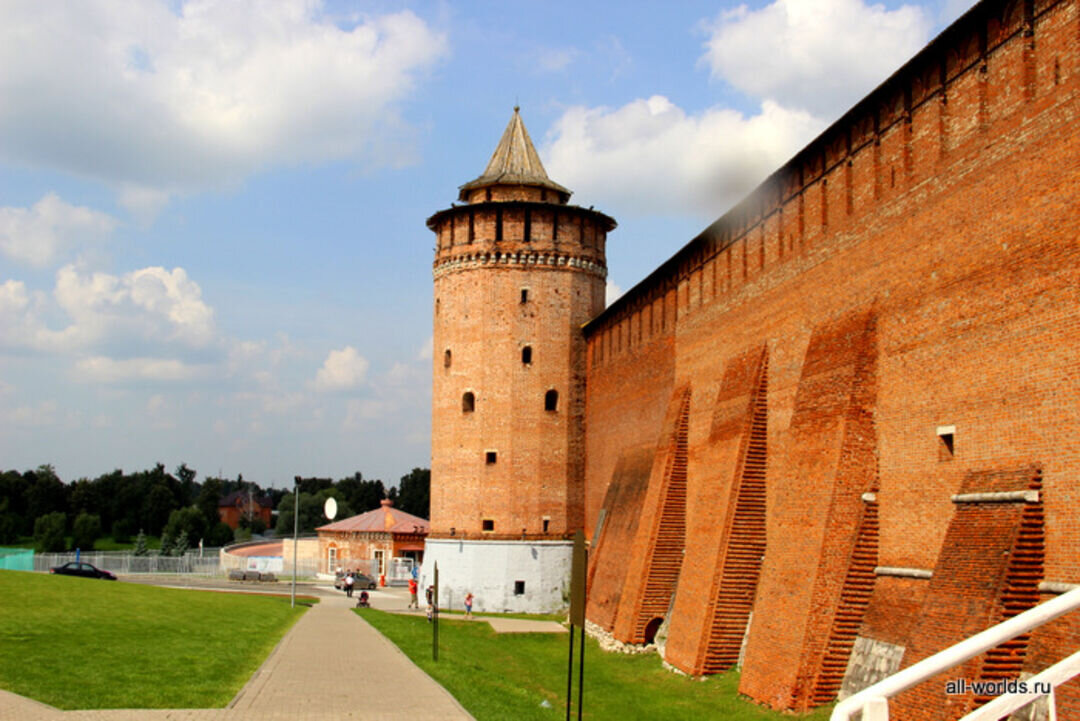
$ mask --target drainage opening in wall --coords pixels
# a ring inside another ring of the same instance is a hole
[[[656,635],[660,628],[663,622],[663,618],[654,618],[649,621],[644,630],[644,640],[647,645],[654,642]]]

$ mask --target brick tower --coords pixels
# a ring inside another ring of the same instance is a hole
[[[603,310],[605,293],[605,240],[616,221],[597,211],[566,204],[572,192],[549,179],[516,108],[482,176],[460,187],[460,203],[434,214],[426,223],[435,234],[431,531],[425,553],[425,578],[430,584],[432,562],[439,562],[441,605],[459,607],[466,592],[473,592],[477,610],[547,611],[562,606],[570,555],[569,537],[584,524],[584,420],[586,348],[581,326]]]

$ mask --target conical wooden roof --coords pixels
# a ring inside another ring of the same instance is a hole
[[[467,201],[468,191],[493,185],[525,185],[549,188],[561,194],[564,200],[572,193],[568,189],[550,180],[520,116],[519,107],[515,106],[513,114],[483,174],[477,178],[461,186],[459,198]]]

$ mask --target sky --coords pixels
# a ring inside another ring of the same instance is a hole
[[[457,199],[457,187],[481,174],[517,103],[550,177],[575,192],[570,202],[602,210],[620,223],[608,242],[608,301],[640,281],[894,71],[972,4],[970,0],[868,3],[863,0],[776,0],[772,2],[371,2],[295,0],[93,0],[53,3],[13,0],[0,4],[0,469],[26,470],[48,462],[64,480],[185,463],[200,473],[287,487],[296,475],[340,478],[356,472],[391,483],[430,462],[433,238],[424,220]]]

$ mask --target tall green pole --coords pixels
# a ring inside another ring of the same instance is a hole
[[[434,563],[434,582],[432,598],[433,644],[433,661],[437,662],[439,645],[438,640],[438,601],[439,575],[437,562]]]
[[[295,609],[296,597],[297,567],[298,518],[298,510],[299,506],[298,493],[298,485],[300,477],[295,475],[294,480],[294,536],[293,559],[293,572],[291,596],[291,607]]]

